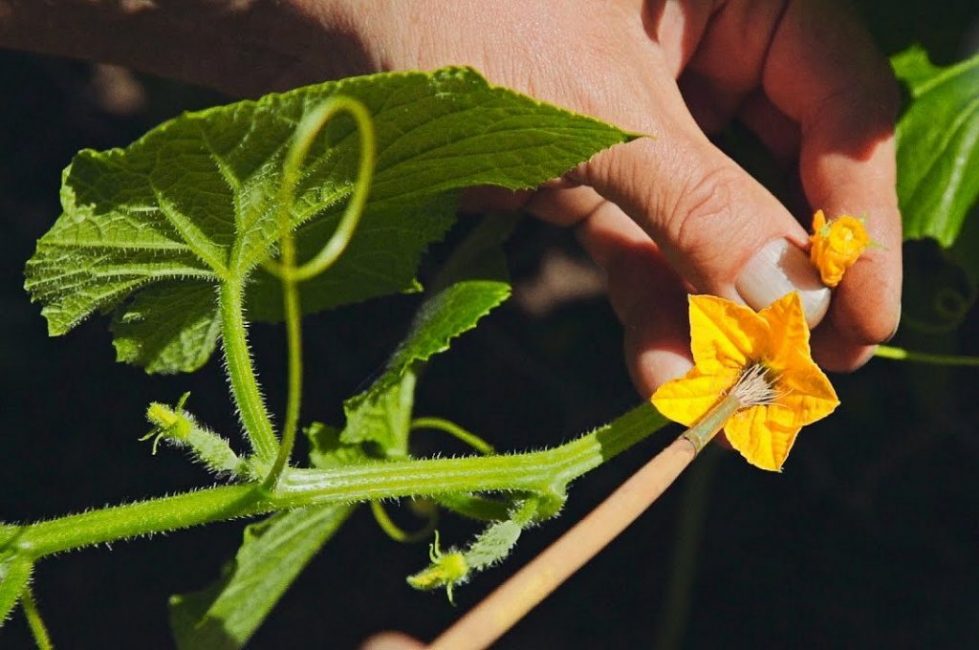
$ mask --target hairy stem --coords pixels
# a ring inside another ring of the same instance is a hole
[[[295,441],[300,416],[303,384],[301,310],[298,287],[295,280],[284,276],[282,282],[287,339],[288,374],[286,411],[278,451],[272,466],[263,483],[266,490],[274,490],[290,458]],[[295,254],[292,237],[285,238],[289,243],[288,247],[283,244],[283,264],[290,269],[294,266]]]
[[[549,494],[562,490],[570,482],[663,427],[668,422],[646,403],[602,427],[571,442],[549,450],[498,456],[380,462],[325,470],[288,470],[276,491],[269,493],[255,484],[218,487],[135,503],[110,507],[33,524],[0,529],[0,550],[13,547],[20,556],[34,558],[107,542],[181,529],[201,524],[281,510],[330,503],[343,503],[390,498],[501,490]]]
[[[28,586],[21,595],[21,605],[38,650],[53,650],[54,647],[46,626],[41,616],[34,597],[32,589]]]
[[[953,366],[979,367],[979,357],[928,353],[911,351],[896,347],[881,345],[875,350],[875,356],[883,358],[936,365]]]
[[[278,446],[270,418],[260,391],[247,340],[244,312],[244,284],[238,279],[227,279],[221,284],[220,297],[220,312],[222,324],[222,340],[232,395],[253,450],[260,460],[271,463],[276,454]]]
[[[425,525],[417,530],[409,532],[404,530],[393,521],[380,501],[372,501],[370,504],[372,513],[378,526],[393,540],[400,543],[412,543],[420,541],[431,535],[436,528],[438,521],[438,511],[434,506],[426,519]]]
[[[288,361],[288,387],[286,411],[277,456],[263,484],[266,489],[274,489],[288,463],[294,445],[299,423],[302,395],[302,315],[298,283],[312,278],[328,269],[345,251],[361,219],[372,180],[376,145],[373,123],[367,110],[358,100],[340,96],[330,98],[305,117],[297,129],[297,135],[287,154],[277,202],[280,248],[280,261],[265,265],[281,279],[287,335]],[[296,187],[300,180],[302,165],[316,138],[330,119],[339,111],[346,111],[354,117],[360,136],[361,147],[359,172],[351,199],[337,229],[316,257],[297,269],[297,251],[291,222]]]
[[[413,420],[410,426],[411,430],[424,429],[432,429],[441,431],[450,435],[479,452],[483,454],[491,454],[495,451],[493,447],[483,439],[454,423],[443,418],[431,417],[422,417]]]

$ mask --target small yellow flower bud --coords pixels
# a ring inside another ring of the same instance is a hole
[[[836,287],[842,279],[844,274],[861,256],[871,241],[862,220],[845,214],[827,223],[823,210],[815,212],[813,220],[813,233],[811,237],[810,259],[819,270],[822,281],[827,287]]]

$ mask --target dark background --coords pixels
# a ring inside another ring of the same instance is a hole
[[[704,458],[639,522],[510,633],[499,647],[908,647],[954,648],[974,645],[979,637],[979,371],[925,368],[876,359],[855,375],[833,377],[844,406],[831,418],[805,430],[783,475],[758,472],[730,453],[716,451]],[[184,389],[194,392],[188,407],[219,432],[237,431],[218,361],[193,376],[151,377],[115,362],[105,318],[94,318],[64,338],[48,339],[43,320],[22,289],[22,265],[58,214],[60,171],[79,148],[120,146],[177,112],[226,101],[207,91],[88,64],[0,51],[0,422],[0,521],[24,521],[206,485],[209,477],[179,454],[166,450],[154,457],[138,438],[149,429],[142,414],[149,400],[174,401]],[[420,386],[416,413],[446,416],[484,435],[503,450],[554,445],[629,408],[638,401],[623,370],[620,330],[569,233],[529,221],[520,225],[509,247],[517,296],[431,365]],[[574,484],[564,516],[527,533],[508,562],[457,591],[457,607],[448,606],[443,595],[413,592],[403,578],[426,563],[426,547],[398,545],[382,535],[362,508],[304,573],[252,641],[256,649],[294,646],[351,648],[374,631],[397,628],[430,639],[596,504],[670,437],[664,433]],[[170,647],[166,597],[210,583],[240,542],[241,521],[70,554],[42,561],[35,576],[36,594],[57,646],[65,648]],[[308,319],[309,381],[305,416],[339,422],[341,399],[364,387],[402,335],[418,298],[399,295]],[[962,275],[923,245],[908,251],[908,305],[897,344],[924,350],[979,354],[979,314],[974,307],[958,320],[937,313],[932,297],[968,294]],[[974,2],[865,2],[860,7],[883,48],[890,53],[921,41],[940,64],[963,58],[979,39]],[[258,361],[272,406],[282,405],[282,335],[274,326],[252,328]],[[565,296],[546,278],[561,261],[571,264],[581,295]],[[19,612],[0,632],[0,647],[30,647],[26,626]],[[440,526],[445,541],[462,544],[475,530],[470,523],[446,516]],[[447,242],[433,250],[424,273],[430,273],[468,225],[465,220]],[[697,552],[693,562],[674,555],[679,539]],[[434,434],[418,435],[420,452],[443,442]]]

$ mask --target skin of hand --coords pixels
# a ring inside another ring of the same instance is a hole
[[[536,192],[508,195],[486,190],[468,196],[469,203],[520,205],[549,221],[574,228],[584,248],[606,272],[610,299],[625,330],[626,357],[636,387],[642,395],[689,368],[686,293],[709,292],[761,308],[792,289],[800,291],[813,332],[816,359],[829,370],[855,370],[896,330],[900,311],[901,237],[895,185],[894,119],[898,95],[887,63],[846,9],[829,0],[730,0],[726,1],[550,0],[362,0],[292,0],[276,3],[213,0],[207,3],[103,2],[0,0],[0,45],[108,61],[248,95],[348,75],[381,70],[428,69],[451,64],[472,64],[493,82],[651,136],[611,149]],[[797,167],[808,210],[801,216],[807,226],[814,209],[863,216],[875,246],[866,253],[831,296],[805,258],[806,230],[784,206],[708,139],[735,118],[747,126],[788,167]]]

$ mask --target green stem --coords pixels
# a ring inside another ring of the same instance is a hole
[[[402,543],[412,543],[420,541],[428,537],[435,530],[438,520],[438,511],[435,507],[427,518],[425,526],[413,532],[406,531],[396,524],[390,517],[380,501],[372,501],[370,504],[372,513],[379,526],[392,540]]]
[[[936,365],[953,366],[979,367],[979,357],[975,356],[945,355],[911,351],[896,347],[880,345],[875,352],[875,356],[883,358]]]
[[[280,262],[266,265],[281,279],[287,332],[288,364],[288,386],[286,410],[278,453],[263,485],[268,490],[274,489],[288,463],[294,446],[300,418],[302,394],[302,315],[298,283],[312,278],[328,269],[342,254],[350,242],[363,213],[372,179],[376,145],[372,120],[366,108],[358,101],[348,97],[338,96],[329,99],[305,117],[296,130],[296,136],[286,156],[277,203],[280,247]],[[316,138],[330,119],[340,111],[346,111],[354,117],[361,140],[360,165],[354,190],[343,217],[335,232],[316,256],[301,267],[296,267],[297,254],[291,220],[296,188],[301,176],[301,167]]]
[[[259,493],[253,485],[217,487],[139,502],[100,509],[41,522],[22,527],[18,533],[5,540],[0,538],[0,547],[7,545],[14,547],[19,554],[36,559],[50,554],[119,540],[191,527],[197,525],[270,511],[272,505],[259,501]]]
[[[357,178],[352,195],[337,229],[316,256],[295,270],[294,277],[299,281],[305,281],[321,273],[331,266],[343,253],[351,240],[363,214],[373,177],[376,154],[376,137],[373,122],[367,109],[358,101],[349,97],[337,96],[326,101],[310,121],[310,128],[315,134],[336,112],[347,111],[355,120],[360,138],[360,157]],[[306,148],[313,143],[311,137]],[[300,154],[305,157],[305,150]]]
[[[33,524],[0,529],[0,550],[9,546],[25,557],[34,558],[107,542],[170,531],[216,521],[326,503],[347,503],[377,499],[499,490],[520,491],[548,495],[563,489],[568,483],[663,427],[668,421],[646,403],[602,427],[571,442],[549,450],[509,455],[381,462],[347,466],[329,470],[290,470],[285,473],[277,491],[269,494],[255,485],[224,486],[92,511]]]
[[[514,502],[507,500],[493,499],[487,497],[469,494],[452,493],[436,496],[435,500],[437,504],[459,515],[480,521],[493,521],[507,518]]]
[[[423,429],[429,429],[438,430],[448,434],[456,438],[484,455],[488,455],[494,453],[494,447],[478,436],[450,421],[436,417],[424,417],[414,419],[411,423],[410,430]]]
[[[27,586],[22,594],[21,599],[21,605],[38,649],[41,650],[53,650],[54,647],[46,627],[41,617],[31,588]]]
[[[222,339],[231,391],[243,425],[254,452],[262,462],[270,462],[276,456],[278,445],[267,409],[259,388],[247,340],[244,312],[244,294],[242,281],[235,279],[228,279],[221,284],[220,295],[220,312],[222,324]]]
[[[284,276],[282,279],[287,337],[288,372],[287,403],[281,441],[274,462],[263,483],[265,490],[274,490],[289,460],[294,446],[300,418],[303,378],[301,308],[297,284],[294,279]],[[283,246],[283,255],[284,265],[290,269],[294,267],[294,247],[290,246],[289,258]],[[291,243],[292,237],[286,239]]]

